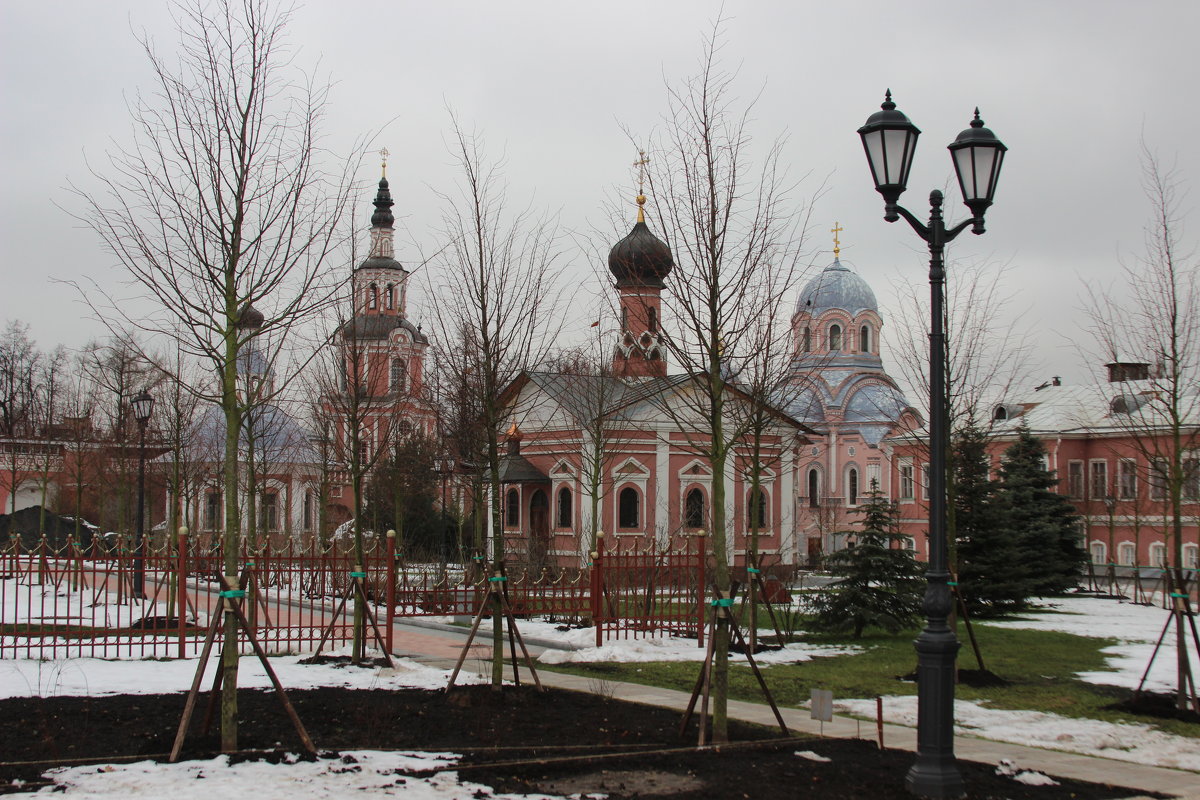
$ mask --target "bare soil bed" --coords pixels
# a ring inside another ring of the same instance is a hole
[[[732,726],[734,745],[695,750],[695,723],[682,740],[678,737],[679,712],[608,699],[600,696],[556,690],[540,693],[524,685],[497,692],[485,687],[459,687],[451,692],[319,689],[288,693],[323,757],[348,749],[404,749],[450,751],[464,754],[458,771],[471,780],[508,792],[605,793],[611,798],[814,798],[908,798],[902,782],[914,755],[904,751],[879,750],[873,742],[826,739],[781,739],[778,731],[738,723]],[[100,760],[166,759],[184,705],[184,694],[131,696],[28,698],[0,700],[0,792],[14,791],[13,779],[27,780],[26,790],[47,785],[41,773],[52,766]],[[970,797],[1049,800],[1101,800],[1142,794],[1134,789],[1061,780],[1059,786],[1028,786],[997,775],[992,765],[960,762]],[[282,753],[299,751],[297,738],[273,693],[243,690],[239,699],[240,740],[248,758],[278,759]],[[199,730],[204,714],[203,696],[185,750],[185,758],[213,756],[218,746],[215,731],[203,736]],[[806,750],[831,760],[823,763],[796,755]]]

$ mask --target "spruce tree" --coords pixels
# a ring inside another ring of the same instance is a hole
[[[958,583],[961,597],[972,615],[987,616],[1007,613],[1021,609],[1033,592],[1033,587],[1017,536],[1011,525],[1011,511],[1006,494],[1000,492],[998,483],[989,478],[988,437],[977,425],[969,424],[956,435],[954,456],[955,504],[955,523]]]
[[[1005,452],[1000,473],[1000,484],[1011,508],[1011,523],[1016,535],[1022,561],[1028,566],[1031,592],[1036,595],[1060,594],[1076,586],[1086,557],[1080,538],[1078,520],[1073,507],[1065,498],[1052,491],[1058,482],[1056,476],[1045,467],[1045,448],[1030,432],[1026,426],[1018,429],[1018,439]]]
[[[911,551],[904,547],[904,537],[897,532],[896,505],[883,498],[874,483],[860,511],[863,515],[862,529],[854,534],[855,540],[850,546],[827,557],[827,566],[837,578],[813,603],[817,616],[814,627],[821,630],[838,631],[852,630],[854,638],[859,638],[866,626],[876,626],[893,633],[915,624],[919,618],[923,594],[922,571]]]

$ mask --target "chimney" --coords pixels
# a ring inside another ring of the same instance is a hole
[[[1116,360],[1105,365],[1108,371],[1108,379],[1110,383],[1149,379],[1149,365],[1144,362],[1133,362]]]

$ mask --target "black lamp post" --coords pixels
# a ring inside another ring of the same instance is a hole
[[[144,391],[131,400],[131,407],[139,428],[139,451],[138,496],[134,568],[133,577],[133,595],[140,600],[146,597],[144,589],[145,577],[145,542],[144,538],[145,508],[145,437],[147,424],[152,412],[154,400],[148,392]]]
[[[916,795],[929,798],[961,797],[966,791],[953,752],[954,663],[960,644],[948,621],[952,606],[947,559],[946,524],[946,459],[948,444],[948,419],[944,366],[946,343],[943,321],[944,287],[944,247],[970,225],[974,234],[983,234],[985,210],[991,205],[1006,147],[983,124],[977,108],[970,124],[949,147],[965,204],[973,216],[948,230],[942,218],[943,195],[938,189],[930,193],[930,219],[926,225],[897,203],[907,184],[919,130],[894,106],[889,89],[879,112],[874,113],[859,130],[877,190],[885,200],[885,220],[892,223],[902,216],[928,245],[930,254],[931,317],[930,348],[930,498],[928,582],[923,607],[928,623],[915,642],[918,658],[918,756],[906,779],[906,787]]]

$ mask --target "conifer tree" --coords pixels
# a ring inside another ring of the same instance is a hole
[[[1086,557],[1081,541],[1077,517],[1071,504],[1063,497],[1051,491],[1058,481],[1054,474],[1045,467],[1045,449],[1023,424],[1018,431],[1018,439],[1005,452],[1002,463],[1000,482],[1010,508],[1010,518],[1022,561],[1026,565],[1031,592],[1035,595],[1062,594],[1076,585]]]
[[[957,569],[961,595],[970,613],[983,616],[1001,614],[1021,609],[1033,592],[1026,564],[1013,529],[1007,495],[1000,492],[1000,485],[990,478],[986,433],[970,422],[956,437],[953,459],[957,491],[954,499],[956,520]]]
[[[894,633],[915,624],[920,616],[923,591],[920,568],[898,531],[895,505],[884,498],[874,483],[862,508],[862,531],[856,532],[853,544],[827,557],[828,568],[838,579],[813,602],[817,617],[815,627],[822,630],[837,631],[852,630],[854,638],[859,638],[866,627],[875,626]]]

